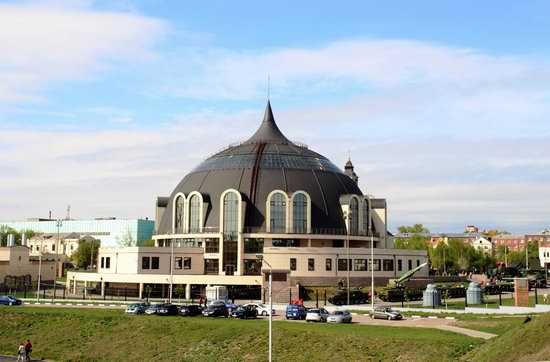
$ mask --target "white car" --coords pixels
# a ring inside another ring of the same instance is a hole
[[[262,304],[249,303],[242,306],[248,306],[252,307],[256,309],[258,313],[258,315],[264,316],[268,316],[270,314],[268,305]],[[275,309],[272,309],[272,314],[275,315]]]
[[[316,321],[319,322],[326,322],[327,320],[330,315],[329,313],[326,309],[322,308],[312,308],[307,311],[306,318],[305,317],[306,322]]]
[[[352,315],[346,310],[339,310],[341,311],[336,311],[332,312],[330,316],[328,317],[327,322],[332,323],[351,323],[352,321]]]

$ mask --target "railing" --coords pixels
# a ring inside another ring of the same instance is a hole
[[[243,228],[243,233],[252,234],[256,233],[279,234],[300,234],[323,235],[333,235],[346,236],[348,231],[344,228],[312,228],[310,233],[307,232],[307,228],[299,227],[292,228],[288,231],[273,230],[267,231],[265,227],[250,227],[248,226]],[[219,227],[203,227],[202,229],[198,228],[191,228],[179,235],[192,234],[198,234],[219,233],[224,231]],[[360,230],[354,233],[350,233],[349,236],[367,236],[380,237],[380,233],[372,230]],[[232,232],[230,233],[224,233],[224,236],[230,234],[230,237],[236,237],[237,232]],[[156,233],[153,235],[164,235],[168,238],[172,237],[172,234],[160,234]]]

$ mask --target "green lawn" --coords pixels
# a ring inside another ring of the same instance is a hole
[[[172,317],[126,316],[117,310],[71,309],[20,307],[0,307],[0,354],[13,354],[21,340],[29,338],[34,342],[34,358],[87,361],[96,360],[114,360],[245,361],[265,361],[267,357],[267,323],[263,321]],[[482,340],[448,332],[422,328],[388,327],[356,325],[338,325],[274,322],[274,360],[322,361],[327,360],[357,361],[374,360],[437,361],[454,360],[483,343]]]

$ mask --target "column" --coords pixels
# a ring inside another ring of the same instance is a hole
[[[187,300],[191,300],[191,284],[187,283],[189,284],[186,284],[185,295],[185,299]]]
[[[105,281],[104,283],[103,279],[101,279],[101,297],[104,297],[105,295]]]
[[[143,287],[144,287],[143,283],[139,283],[139,299],[143,299],[142,295],[143,291]]]
[[[76,294],[77,285],[77,281],[73,279],[73,294]]]

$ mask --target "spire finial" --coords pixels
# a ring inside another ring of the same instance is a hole
[[[267,96],[269,102],[270,99],[270,75],[268,75],[268,83]]]
[[[348,149],[348,160],[351,161],[351,153]]]

